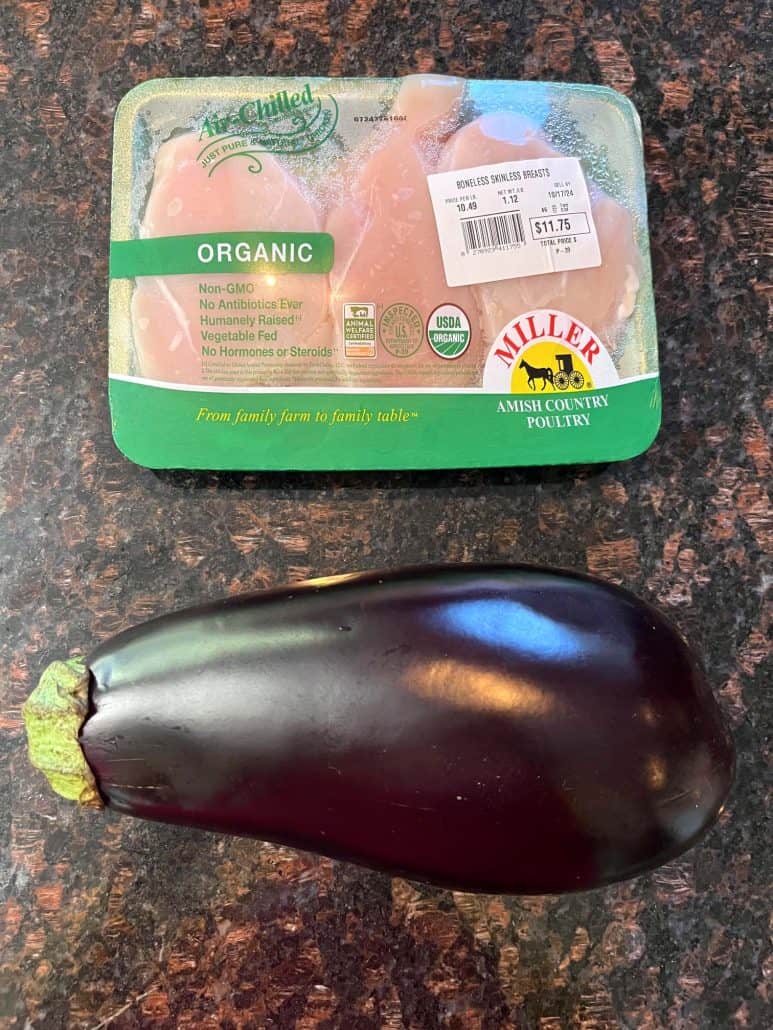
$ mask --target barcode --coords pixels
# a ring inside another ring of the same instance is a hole
[[[518,211],[466,219],[461,222],[464,240],[467,251],[516,246],[526,243],[521,216]]]

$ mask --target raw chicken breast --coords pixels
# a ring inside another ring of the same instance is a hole
[[[228,346],[274,350],[276,346],[330,347],[332,339],[326,274],[268,275],[229,274],[208,276],[180,275],[137,278],[131,306],[134,343],[140,376],[189,384],[303,384],[307,375],[319,380],[318,370],[328,364],[327,382],[335,379],[332,358],[292,363],[271,357],[228,359],[214,357],[202,368],[202,330],[223,331],[226,327],[202,324],[202,319],[246,315],[256,318],[253,333],[274,331],[272,326],[259,326],[258,316],[279,311],[220,307],[243,299],[268,301],[290,295],[304,302],[295,325],[279,327],[276,343],[257,338],[244,344],[234,342]],[[150,193],[140,231],[143,238],[217,232],[262,231],[321,231],[320,216],[291,173],[269,154],[260,154],[261,171],[255,173],[256,158],[238,155],[225,159],[210,175],[197,159],[204,146],[195,134],[189,133],[167,140],[158,151]],[[252,294],[228,292],[228,284],[251,284]],[[215,302],[214,308],[204,308],[204,298]],[[219,356],[220,344],[213,344]]]
[[[473,286],[484,335],[490,344],[511,319],[532,309],[553,308],[564,311],[588,325],[606,342],[610,341],[616,327],[633,312],[642,269],[633,233],[633,221],[629,212],[619,204],[590,186],[593,214],[603,263],[598,267],[528,276]],[[438,171],[448,171],[501,162],[563,156],[550,146],[531,121],[519,115],[504,112],[481,116],[457,131],[446,145],[440,159]]]
[[[336,327],[335,347],[344,367],[342,374],[345,381],[362,385],[460,385],[479,384],[483,353],[473,294],[469,287],[449,288],[446,283],[426,174],[433,172],[440,148],[457,121],[464,85],[463,81],[445,76],[415,75],[405,79],[390,113],[406,118],[384,133],[375,133],[368,144],[377,146],[364,156],[359,152],[343,169],[341,194],[328,215],[325,228],[335,238],[335,262],[330,276],[332,309]],[[415,339],[416,350],[408,356],[394,357],[379,339],[376,360],[344,357],[342,319],[344,303],[375,304],[377,320],[393,304],[411,305],[421,318],[421,341],[418,337],[418,318],[405,331]],[[431,349],[426,338],[426,321],[436,307],[447,302],[461,307],[471,322],[471,344],[460,358],[453,360],[440,359]]]

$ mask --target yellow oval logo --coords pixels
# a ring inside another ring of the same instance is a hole
[[[570,351],[561,341],[548,338],[534,344],[523,351],[521,357],[513,364],[510,387],[512,393],[523,393],[529,391],[545,392],[550,390],[569,393],[595,389],[591,372],[584,360],[574,351]]]

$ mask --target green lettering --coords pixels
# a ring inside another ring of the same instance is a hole
[[[243,124],[250,124],[256,120],[256,116],[253,102],[247,102],[239,109],[238,116]]]
[[[203,123],[201,132],[199,137],[200,141],[206,133],[210,138],[218,134],[215,126],[211,122],[208,116]]]

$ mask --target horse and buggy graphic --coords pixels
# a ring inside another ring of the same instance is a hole
[[[558,367],[557,372],[549,367],[536,367],[529,364],[525,359],[521,360],[519,367],[524,369],[528,378],[528,387],[532,390],[536,389],[535,385],[538,380],[542,380],[542,391],[549,384],[555,389],[562,391],[569,389],[576,390],[581,390],[585,383],[585,378],[582,372],[574,368],[573,359],[571,353],[561,353],[554,356]]]

